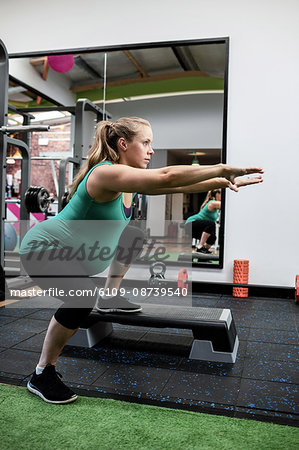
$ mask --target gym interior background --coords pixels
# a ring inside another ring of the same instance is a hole
[[[111,5],[88,0],[82,13],[82,2],[75,0],[71,6],[52,0],[51,5],[33,6],[30,2],[18,2],[17,15],[8,4],[1,7],[5,20],[1,27],[1,37],[9,53],[11,103],[19,107],[74,106],[83,93],[88,98],[87,84],[103,93],[103,49],[107,48],[107,95],[109,95],[109,77],[119,68],[108,66],[114,57],[113,46],[123,55],[123,68],[130,64],[138,79],[154,75],[155,66],[162,62],[156,49],[179,47],[176,57],[180,72],[206,71],[211,61],[205,60],[206,68],[202,67],[203,53],[197,60],[190,50],[186,53],[180,48],[189,41],[200,46],[221,46],[220,69],[208,75],[215,80],[213,85],[195,86],[190,94],[185,86],[178,97],[174,91],[160,97],[144,91],[131,98],[106,99],[105,108],[113,120],[126,114],[146,116],[154,127],[155,165],[191,163],[196,156],[202,164],[224,160],[233,165],[258,165],[265,169],[265,182],[260,186],[226,193],[220,224],[221,264],[207,262],[192,265],[193,294],[198,294],[194,306],[231,308],[240,340],[240,348],[235,365],[188,360],[190,337],[187,331],[179,332],[119,326],[114,337],[103,346],[83,350],[69,346],[63,355],[64,376],[84,393],[104,391],[113,396],[173,405],[183,404],[186,408],[296,425],[296,370],[298,342],[298,307],[295,303],[295,280],[299,270],[299,246],[295,231],[299,228],[298,193],[298,116],[299,90],[295,75],[298,71],[299,32],[298,27],[299,6],[297,1],[275,2],[268,0],[243,4],[234,0],[209,2],[191,0],[185,7],[178,1],[153,2],[143,5],[142,13],[135,2],[118,2],[112,15]],[[0,350],[1,378],[12,384],[23,384],[37,356],[47,323],[48,312],[39,310],[26,319],[12,309],[2,313]],[[37,119],[37,123],[55,125],[51,133],[32,133],[31,142],[32,156],[52,155],[68,156],[75,138],[72,132],[73,114],[65,109],[58,119]],[[198,206],[199,199],[181,199],[177,217],[177,205],[164,197],[148,203],[148,215],[154,217],[163,208],[166,220],[184,220],[189,212]],[[72,79],[71,73],[63,75],[49,69],[46,77],[42,77],[45,57],[53,53],[74,53],[77,73],[85,74],[86,78]],[[31,184],[45,185],[57,200],[58,164],[54,159],[43,162],[32,160],[32,177],[40,177],[42,163],[42,179],[32,178]],[[250,260],[249,298],[243,300],[232,298],[233,263],[236,259]],[[150,386],[118,388],[114,384],[129,354],[130,364],[141,379],[146,371],[153,378]],[[119,370],[98,373],[96,377],[89,373],[84,383],[80,383],[78,368],[83,360],[99,365],[101,358],[114,364],[121,360]],[[91,61],[100,47],[99,66],[95,67]],[[213,393],[211,400],[200,386],[204,382]],[[103,98],[90,97],[99,108],[103,108]],[[67,372],[69,357],[75,360],[73,372]],[[49,27],[44,31],[34,31],[33,23]],[[143,363],[139,364],[136,359],[136,348],[142,353]],[[12,166],[7,165],[7,174],[19,175]],[[210,58],[219,61],[219,53],[213,51]],[[27,361],[25,374],[18,361]],[[10,156],[15,156],[15,168],[19,163],[12,147]],[[152,54],[148,61],[141,51]],[[152,234],[162,236],[165,228]],[[159,74],[170,72],[166,66]],[[176,333],[182,333],[179,345]],[[121,49],[130,52],[131,60]],[[121,342],[122,334],[126,334],[125,343]],[[154,388],[160,382],[159,392]]]
[[[2,26],[2,39],[10,54],[35,52],[114,45],[224,37],[230,37],[228,102],[229,106],[227,142],[228,146],[227,161],[241,165],[258,162],[265,170],[266,182],[261,190],[245,190],[236,195],[230,193],[226,200],[226,234],[223,271],[205,270],[194,274],[200,281],[215,282],[230,282],[232,278],[232,265],[235,258],[251,260],[250,282],[255,285],[293,287],[298,255],[296,239],[291,236],[291,245],[280,245],[278,237],[280,230],[284,229],[286,211],[294,209],[292,196],[297,194],[296,168],[298,164],[296,148],[297,138],[297,87],[291,75],[297,71],[297,61],[289,55],[296,54],[298,44],[296,23],[297,13],[297,2],[291,0],[282,5],[265,1],[262,6],[256,2],[242,6],[233,0],[222,6],[219,1],[210,5],[192,0],[186,11],[176,1],[170,9],[168,1],[161,4],[154,3],[145,8],[143,15],[150,24],[155,24],[154,31],[144,25],[134,2],[129,5],[118,4],[113,26],[99,17],[110,17],[109,5],[101,5],[100,12],[92,1],[83,16],[80,2],[73,1],[71,13],[61,5],[57,16],[56,2],[39,8],[24,6],[18,1],[19,13],[16,18],[10,8],[3,8],[6,19]],[[54,34],[38,33],[38,40],[35,33],[28,32],[21,38],[11,36],[10,26],[21,30],[24,19],[43,24],[47,19],[56,28]],[[28,79],[23,71],[18,73],[19,59],[10,60],[10,74],[33,85],[47,95],[49,82],[33,76],[32,70]],[[54,94],[57,100],[66,105],[70,102],[70,91],[61,89]],[[266,207],[260,196],[268,202],[274,198],[276,203],[263,214]],[[297,230],[299,217],[293,210],[292,228]],[[289,78],[282,88],[278,88],[287,73]],[[286,168],[282,171],[281,156],[282,148]],[[126,20],[125,33],[121,25],[123,16]],[[276,214],[280,205],[284,214]],[[287,197],[283,185],[292,195]],[[261,229],[267,230],[265,239]],[[101,31],[96,31],[100,22]],[[280,63],[276,64],[278,54]],[[278,48],[272,42],[277,42]]]

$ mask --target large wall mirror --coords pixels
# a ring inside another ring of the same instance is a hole
[[[115,120],[124,116],[139,116],[151,121],[154,135],[153,147],[155,152],[149,168],[157,168],[167,165],[194,164],[205,165],[226,162],[226,150],[228,63],[228,38],[212,39],[106,47],[69,49],[43,53],[12,54],[9,61],[10,69],[9,103],[33,114],[35,123],[49,124],[54,132],[47,136],[33,134],[31,141],[34,146],[31,176],[35,185],[50,183],[45,187],[57,197],[58,162],[55,167],[55,152],[68,156],[73,153],[75,134],[73,128],[74,120],[71,108],[80,98],[88,99],[100,108],[104,116]],[[164,243],[173,254],[174,263],[181,254],[192,254],[193,267],[223,268],[224,220],[224,205],[225,195],[224,190],[221,194],[221,207],[214,216],[215,226],[215,240],[206,254],[195,251],[201,246],[200,239],[193,239],[183,225],[189,217],[198,213],[205,201],[207,193],[193,194],[181,194],[149,197],[139,196],[136,201],[135,220],[144,219],[148,236],[156,237],[158,243]],[[87,154],[94,132],[94,115],[90,114],[83,128],[83,157]],[[48,154],[50,158],[43,164],[48,164],[47,178],[40,169],[41,162],[39,158]],[[18,123],[17,114],[10,112],[9,122]],[[61,61],[52,59],[54,55],[59,56]],[[69,55],[63,62],[63,55]]]

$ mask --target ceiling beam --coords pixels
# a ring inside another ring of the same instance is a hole
[[[36,101],[37,97],[36,94],[32,93],[33,92],[26,90],[28,91],[26,91],[23,93],[32,99],[32,100]]]
[[[33,66],[39,66],[44,64],[44,61],[48,58],[46,57],[38,57],[40,58],[35,58],[30,60],[30,64]]]
[[[172,50],[177,59],[184,71],[196,70],[200,70],[200,69],[193,56],[189,47],[183,47],[185,48],[179,47],[171,47]]]
[[[45,56],[43,63],[43,70],[41,75],[43,80],[46,81],[47,79],[49,68],[48,58],[46,57]],[[41,96],[37,96],[36,100],[36,104],[39,105],[40,105],[42,101],[42,97]]]
[[[164,74],[153,76],[149,76],[141,78],[132,78],[114,81],[108,82],[107,87],[128,85],[138,83],[143,83],[161,81],[173,79],[185,78],[190,77],[209,77],[209,75],[203,72],[199,71],[186,71],[184,72],[176,73]],[[70,88],[71,91],[75,93],[84,91],[89,90],[98,89],[102,89],[105,83],[102,82],[95,83],[90,83],[83,85]]]
[[[43,57],[35,58],[30,60],[30,64],[34,67],[38,67],[42,65],[43,66],[41,76],[44,81],[48,80],[47,79],[49,69],[49,65],[47,56],[45,56]],[[42,101],[42,97],[41,96],[37,96],[36,99],[36,104],[39,105],[40,105]]]
[[[95,70],[86,62],[82,56],[78,56],[74,58],[76,66],[80,67],[83,70],[90,76],[93,78],[98,79],[103,79],[103,76],[101,75]]]
[[[139,74],[143,79],[143,77],[145,78],[150,76],[148,74],[142,66],[135,58],[130,51],[126,50],[122,51],[133,64],[137,70]]]
[[[48,58],[46,58],[43,64],[42,79],[46,81],[47,79],[49,68]]]

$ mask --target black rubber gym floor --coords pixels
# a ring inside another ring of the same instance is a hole
[[[203,294],[193,297],[193,306],[228,308],[232,310],[240,341],[236,364],[197,361],[188,359],[192,336],[190,330],[161,329],[127,326],[114,324],[114,333],[92,349],[66,346],[59,360],[57,367],[63,378],[76,392],[82,395],[116,398],[124,400],[233,416],[242,417],[293,425],[298,425],[298,331],[299,305],[288,299],[251,298],[239,299],[228,296]],[[25,385],[37,362],[47,326],[54,310],[37,308],[31,309],[21,307],[17,304],[0,308],[0,382],[11,384]]]

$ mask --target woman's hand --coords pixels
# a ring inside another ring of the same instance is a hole
[[[259,176],[251,177],[247,177],[241,176],[243,177],[237,177],[234,179],[234,183],[230,182],[230,184],[228,187],[232,190],[236,192],[238,192],[239,188],[245,186],[256,184],[263,182],[263,179],[261,175]]]
[[[223,175],[230,183],[228,187],[232,190],[237,192],[239,187],[259,183],[263,181],[262,176],[250,177],[243,177],[246,175],[260,173],[260,174],[264,173],[264,169],[255,167],[243,168],[235,167],[227,165],[223,165]]]

